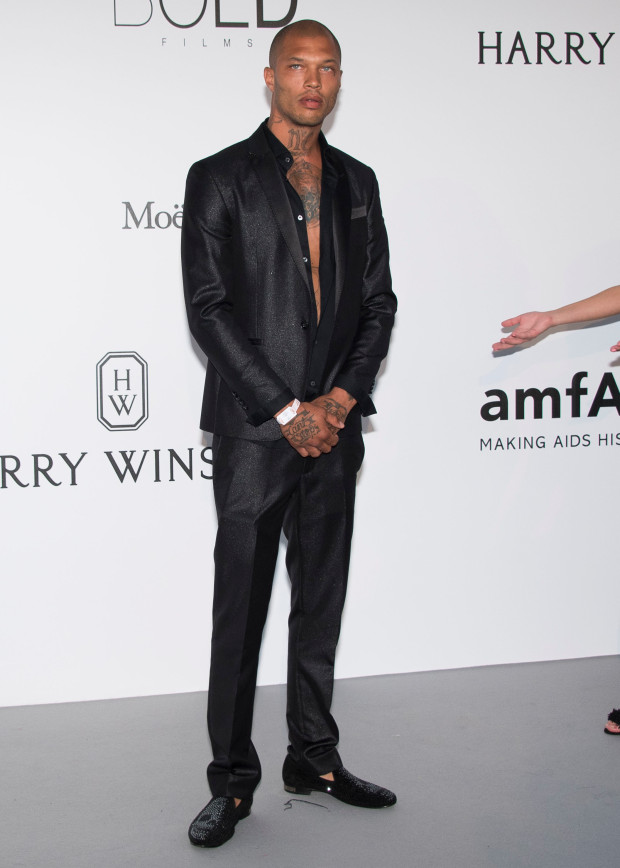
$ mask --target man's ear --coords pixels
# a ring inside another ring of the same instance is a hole
[[[264,72],[264,79],[267,86],[272,93],[274,89],[274,70],[269,67],[265,67]]]

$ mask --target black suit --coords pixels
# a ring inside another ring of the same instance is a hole
[[[317,329],[316,308],[282,174],[262,128],[250,138],[191,166],[187,181],[182,238],[183,273],[190,330],[209,359],[200,426],[214,433],[214,491],[218,516],[218,534],[215,551],[214,625],[209,700],[209,725],[214,757],[208,775],[214,795],[250,796],[260,777],[260,767],[250,737],[257,662],[282,526],[288,539],[287,564],[293,585],[290,622],[288,723],[293,757],[322,774],[339,765],[337,728],[330,714],[333,664],[346,588],[356,477],[363,455],[359,416],[376,412],[370,396],[379,365],[386,354],[396,306],[390,283],[387,241],[374,172],[342,152],[330,149],[339,175],[332,206],[336,318],[324,372],[322,393],[338,385],[358,400],[339,443],[327,456],[303,459],[283,438],[273,415],[294,397],[304,400],[308,367]]]

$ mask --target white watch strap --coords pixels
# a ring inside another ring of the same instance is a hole
[[[276,421],[281,425],[286,425],[297,415],[297,411],[300,405],[300,401],[297,399],[295,399],[292,404],[276,416]]]

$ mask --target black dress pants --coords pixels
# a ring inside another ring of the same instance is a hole
[[[316,459],[301,457],[286,440],[262,442],[215,436],[213,443],[213,484],[218,523],[216,543],[210,680],[208,698],[208,726],[214,760],[208,766],[208,780],[213,794],[248,798],[261,779],[260,761],[251,740],[253,709],[260,645],[269,603],[282,528],[288,541],[286,561],[291,583],[291,608],[289,622],[287,717],[290,744],[288,749],[294,760],[322,775],[339,766],[337,726],[330,712],[332,698],[334,661],[346,591],[353,524],[356,476],[365,455],[361,432],[355,429],[342,435],[336,448]]]

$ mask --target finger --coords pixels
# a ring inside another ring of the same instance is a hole
[[[516,325],[520,322],[521,318],[521,314],[519,316],[511,318],[501,322],[501,326],[504,327],[510,327]]]
[[[610,348],[611,353],[612,352],[616,352],[620,351],[620,342],[618,342]]]
[[[493,345],[493,349],[497,351],[498,350],[503,350],[518,346],[523,343],[524,343],[525,339],[519,338],[514,338],[515,337],[511,336],[501,339],[501,340]]]
[[[344,423],[335,416],[331,414],[326,414],[326,418],[328,425],[339,430],[344,428]]]
[[[322,452],[326,453],[330,452],[333,447],[338,443],[338,439],[336,435],[332,435],[324,440],[320,447]]]
[[[327,429],[313,437],[312,445],[320,449],[321,449],[324,443],[331,447],[338,443],[338,432]]]

